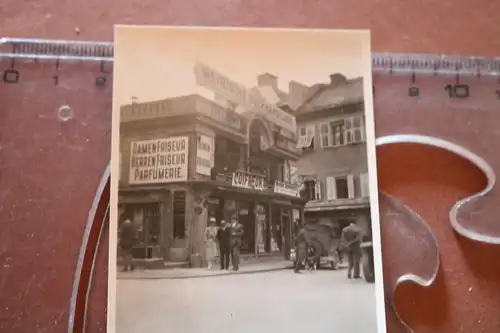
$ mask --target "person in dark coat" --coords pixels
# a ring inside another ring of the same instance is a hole
[[[357,279],[361,278],[360,275],[361,246],[362,231],[355,223],[351,223],[342,230],[341,241],[342,246],[345,250],[347,255],[348,261],[348,278],[353,278]]]
[[[121,248],[123,261],[124,265],[123,270],[125,272],[129,270],[133,270],[135,269],[132,258],[132,250],[136,243],[136,229],[134,225],[130,219],[126,219],[121,225],[119,229],[119,244]]]
[[[221,226],[217,233],[217,238],[219,246],[220,260],[220,270],[229,270],[230,254],[230,241],[231,231],[226,222],[222,219]]]
[[[233,219],[231,224],[230,231],[230,238],[231,260],[234,271],[238,271],[239,267],[240,251],[242,243],[242,238],[244,233],[243,226],[235,219]]]

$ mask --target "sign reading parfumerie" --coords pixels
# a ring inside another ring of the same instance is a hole
[[[179,136],[160,139],[141,141],[135,141],[131,143],[129,181],[130,184],[142,184],[165,183],[186,181],[188,173],[188,136]]]

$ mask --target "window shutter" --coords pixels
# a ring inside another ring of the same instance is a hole
[[[348,118],[346,119],[345,120],[345,144],[349,144],[353,143],[354,139],[353,118]]]
[[[307,131],[304,127],[300,127],[297,129],[298,135],[296,148],[300,149],[304,147],[306,136],[307,138]]]
[[[364,173],[360,175],[361,197],[369,197],[369,180],[368,173]]]
[[[335,177],[328,177],[326,178],[327,194],[327,200],[334,200],[337,198],[336,189],[336,182]]]
[[[355,198],[354,176],[353,178],[353,175],[349,175],[347,176],[348,188],[348,195],[349,199]]]
[[[322,196],[321,189],[321,183],[322,182],[318,181],[315,184],[315,200],[321,200]]]
[[[307,126],[306,127],[306,137],[305,142],[303,148],[307,148],[311,146],[313,139],[314,141],[315,133],[315,125],[309,125]]]
[[[359,116],[353,118],[353,141],[355,143],[359,143],[364,142],[364,117],[360,116]]]

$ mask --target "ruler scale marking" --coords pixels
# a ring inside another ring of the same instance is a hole
[[[372,53],[372,70],[378,74],[401,75],[413,75],[413,73],[424,75],[448,75],[485,76],[500,76],[500,58],[493,58],[466,56],[453,56],[425,54]],[[33,39],[9,38],[0,38],[0,59],[23,60],[91,62],[113,62],[113,43],[109,42],[77,41]]]

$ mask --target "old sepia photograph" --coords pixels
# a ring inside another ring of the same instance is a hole
[[[165,333],[321,332],[366,333],[385,332],[378,209],[369,31],[233,28],[116,26],[115,30],[109,287],[108,326],[111,333]]]

